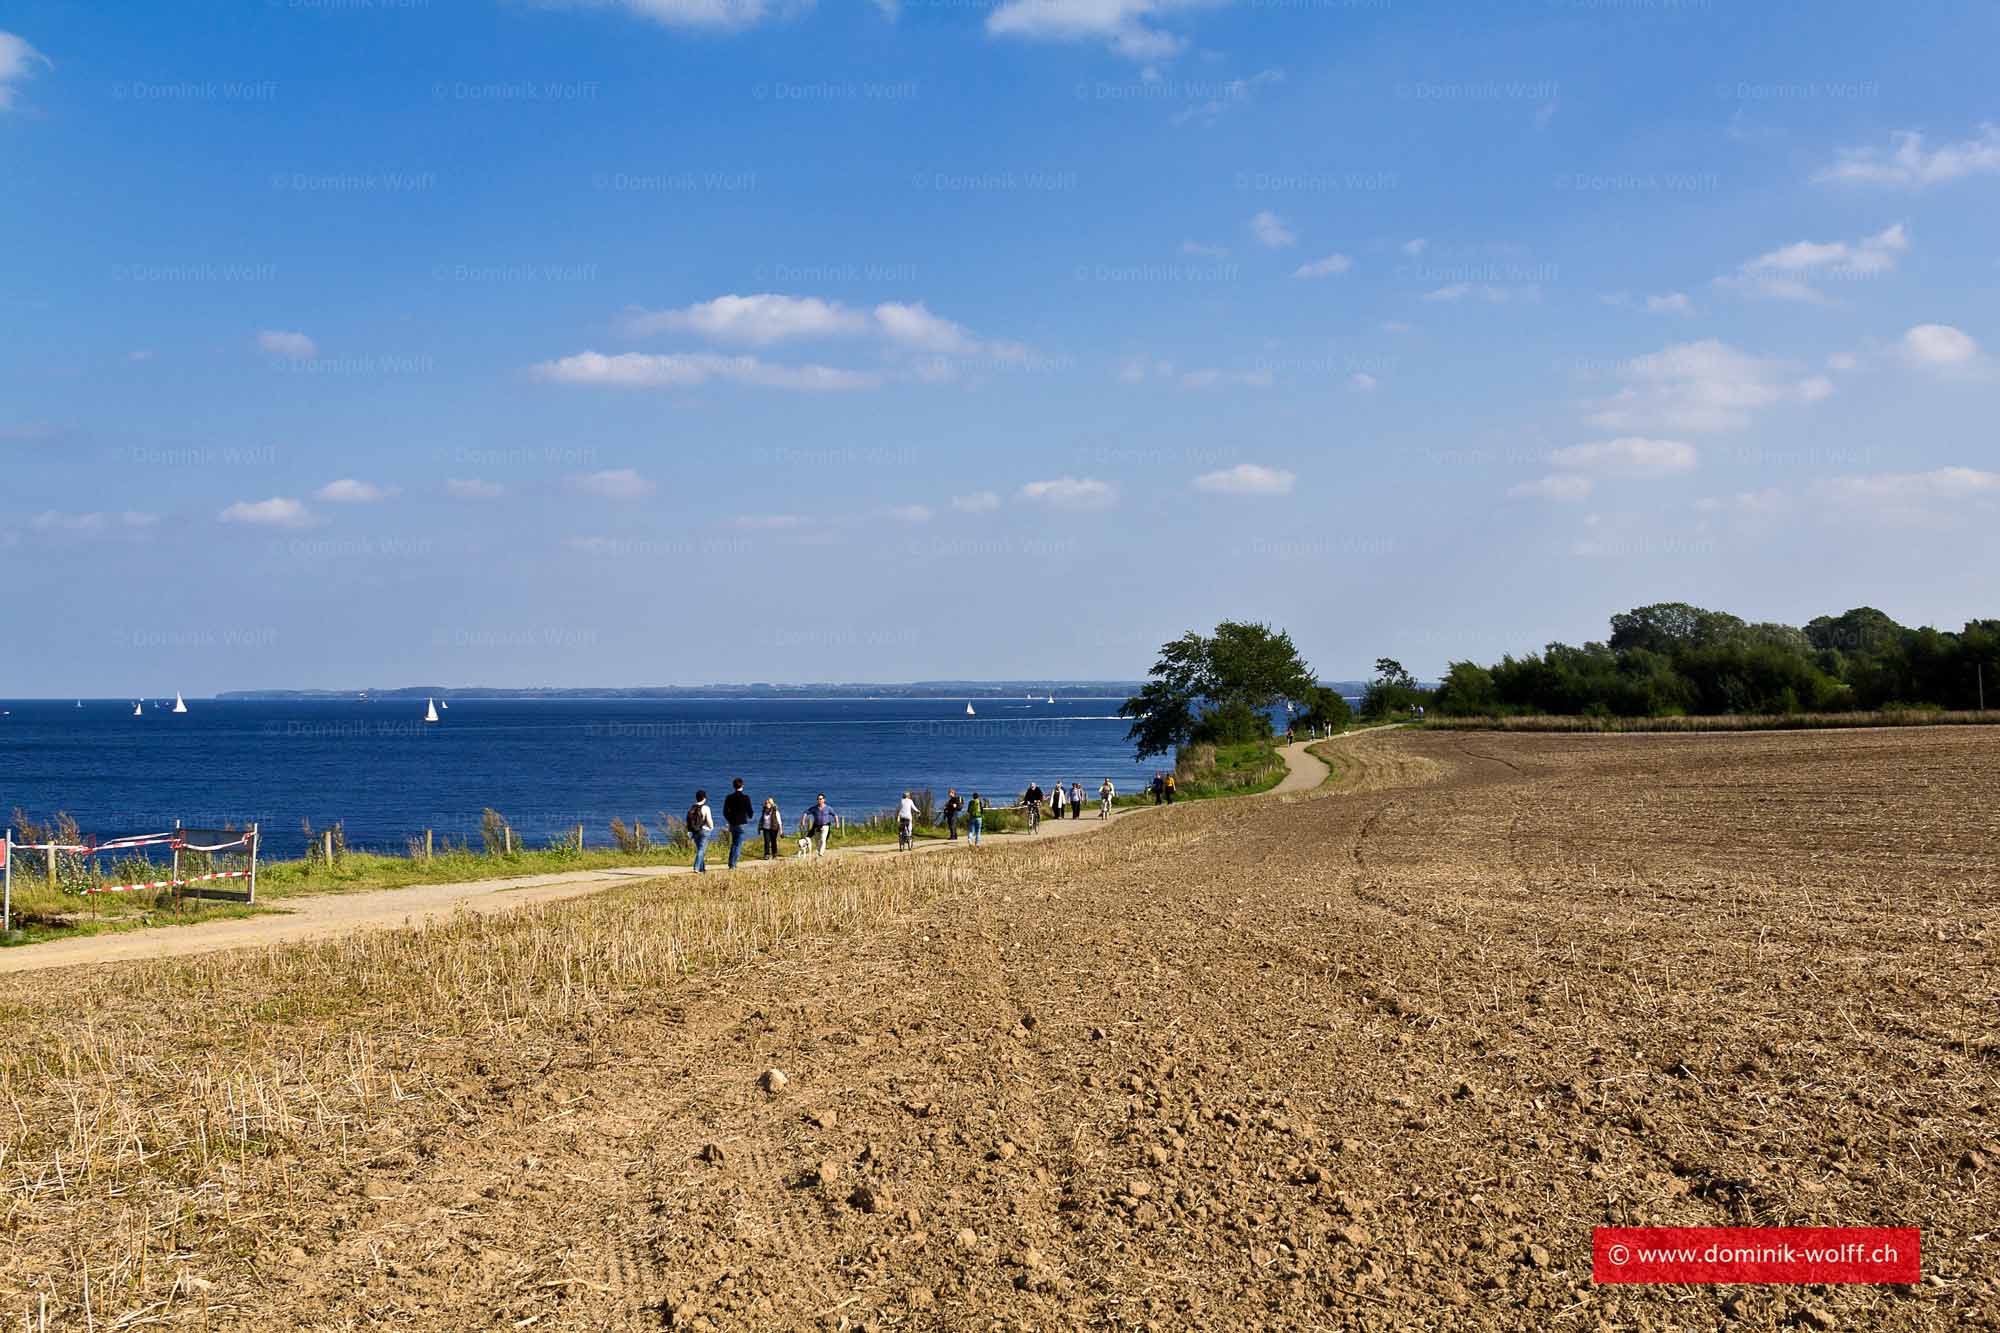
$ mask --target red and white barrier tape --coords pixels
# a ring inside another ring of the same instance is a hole
[[[176,880],[172,880],[111,886],[92,886],[81,889],[82,893],[113,893],[171,888],[192,884],[232,878],[249,878],[249,871],[244,870],[218,872]]]
[[[213,845],[190,844],[181,839],[179,834],[168,833],[155,835],[138,835],[95,844],[19,843],[12,844],[16,851],[54,852],[75,855],[90,855],[131,850],[149,846],[161,846],[194,851],[215,852],[247,847],[252,839],[247,835],[232,842]]]

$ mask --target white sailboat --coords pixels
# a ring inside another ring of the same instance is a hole
[[[135,701],[133,713],[135,717],[143,716],[143,704],[139,701]]]
[[[188,710],[181,692],[177,691],[171,712],[178,714],[186,714]]]
[[[448,709],[449,705],[447,701],[439,701],[439,707],[443,709]]]
[[[1046,703],[1053,704],[1055,701],[1052,694],[1046,697]]]
[[[437,709],[434,700],[427,699],[427,709],[424,721],[427,723],[436,723],[440,721]]]
[[[965,714],[968,716],[976,716],[974,708],[972,704],[968,702],[965,708]]]

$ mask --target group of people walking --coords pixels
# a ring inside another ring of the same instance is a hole
[[[1037,782],[1031,782],[1020,800],[1027,813],[1030,831],[1037,829],[1040,821],[1042,806],[1047,803],[1052,818],[1059,820],[1067,814],[1071,819],[1080,819],[1085,803],[1084,791],[1080,784],[1072,781],[1066,791],[1063,783],[1057,781],[1046,794]],[[1099,819],[1109,819],[1116,793],[1114,784],[1107,776],[1098,789]]]
[[[1170,771],[1155,771],[1147,790],[1156,806],[1163,803],[1171,804],[1175,801],[1177,793],[1177,785],[1174,773]]]
[[[765,798],[760,808],[747,793],[743,778],[736,778],[722,804],[720,824],[729,830],[728,868],[736,870],[752,827],[761,832],[763,860],[779,858],[784,819],[774,798]],[[1045,803],[1055,819],[1080,819],[1085,803],[1084,789],[1074,780],[1066,788],[1058,781],[1047,794],[1033,781],[1021,799],[1031,832],[1038,828]],[[980,845],[989,804],[979,791],[964,799],[952,787],[937,812],[948,841],[958,841],[960,820],[964,820],[971,845]],[[830,832],[842,822],[822,792],[799,819],[798,855],[825,855]],[[708,845],[717,836],[718,822],[705,789],[700,789],[683,820],[695,850],[693,870],[705,874]],[[920,811],[913,792],[904,790],[895,811],[899,850],[912,850]],[[1109,819],[1116,793],[1112,779],[1106,777],[1098,789],[1098,818]],[[1165,800],[1172,801],[1173,781],[1171,774],[1165,776]],[[1156,774],[1152,786],[1156,804],[1160,801],[1161,775]]]

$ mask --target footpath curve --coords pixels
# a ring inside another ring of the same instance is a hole
[[[0,974],[109,962],[165,958],[334,937],[365,929],[412,926],[449,917],[458,912],[495,913],[589,894],[616,884],[694,873],[685,864],[609,868],[342,893],[313,894],[274,900],[272,913],[196,925],[150,928],[60,940],[0,950]],[[1279,747],[1288,769],[1285,778],[1265,796],[1300,793],[1319,787],[1327,777],[1328,767],[1301,743]],[[992,834],[983,841],[1002,844],[1082,834],[1138,814],[1149,807],[1114,810],[1113,821],[1100,821],[1091,814],[1080,820],[1043,820],[1039,833]],[[897,855],[893,844],[831,850],[828,857]],[[935,854],[968,847],[964,837],[955,842],[925,839],[916,844],[917,854]],[[747,858],[738,870],[762,874],[795,861],[790,855],[769,862]],[[722,868],[710,870],[725,884],[728,878],[725,842]]]

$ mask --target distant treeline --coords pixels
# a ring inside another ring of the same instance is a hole
[[[1434,693],[1374,683],[1363,711],[1393,712],[1425,699],[1435,712],[1455,716],[1539,714],[1635,717],[1770,714],[1911,708],[1965,710],[1981,707],[1982,679],[1989,698],[2000,703],[2000,619],[1973,620],[1956,633],[1901,625],[1879,610],[1865,607],[1815,619],[1803,627],[1745,621],[1736,616],[1680,603],[1660,603],[1613,615],[1609,640],[1576,646],[1552,642],[1541,653],[1506,657],[1491,666],[1455,661]]]

